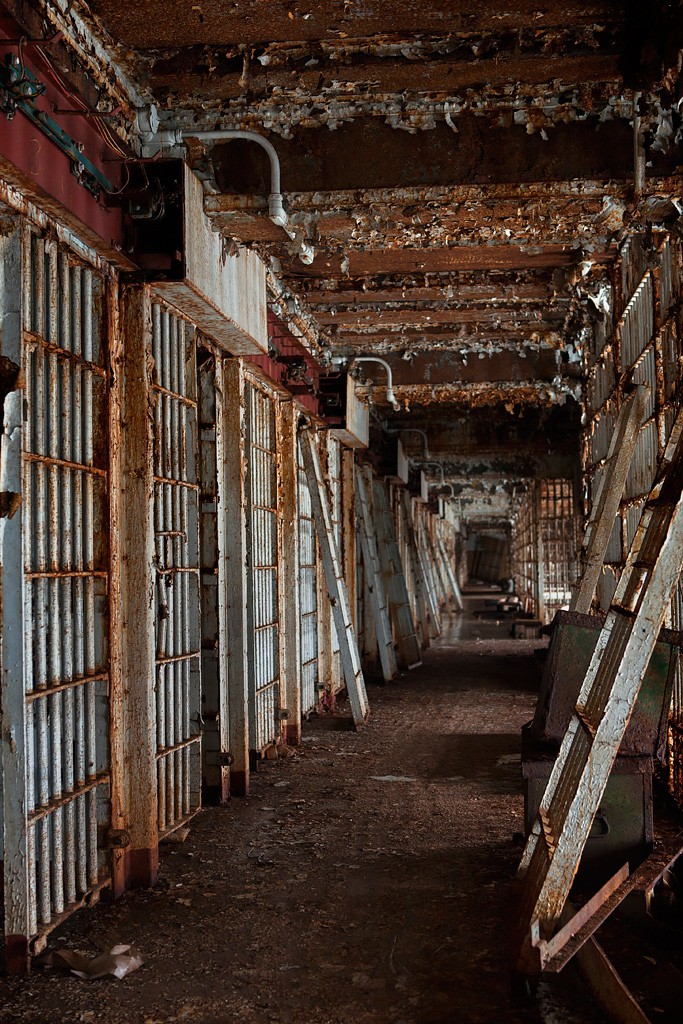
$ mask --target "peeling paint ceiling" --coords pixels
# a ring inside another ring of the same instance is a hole
[[[184,129],[190,161],[206,184],[206,211],[225,237],[257,248],[271,266],[274,306],[330,358],[378,354],[392,365],[400,413],[387,406],[383,370],[363,367],[361,382],[387,425],[425,428],[432,448],[461,487],[463,473],[495,489],[509,480],[578,470],[583,352],[609,311],[613,266],[625,239],[636,227],[674,228],[681,209],[681,5],[664,3],[493,1],[453,0],[436,5],[410,0],[334,0],[330,2],[239,0],[216,4],[175,0],[91,0],[90,9],[113,57],[141,97],[158,105],[163,127]],[[268,218],[269,165],[264,151],[245,140],[203,145],[191,131],[223,128],[256,130],[275,143],[294,241]],[[302,240],[316,249],[308,267],[296,256]],[[473,428],[483,417],[490,429],[485,443]],[[407,450],[420,450],[415,435]]]

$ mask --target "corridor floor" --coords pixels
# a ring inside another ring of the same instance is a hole
[[[50,944],[93,954],[118,942],[134,943],[145,957],[144,967],[122,980],[83,981],[52,969],[36,968],[29,980],[0,980],[1,1023],[209,1024],[284,1022],[295,1024],[536,1024],[588,1024],[602,1019],[582,997],[582,985],[564,975],[551,987],[543,983],[533,1006],[511,1003],[507,970],[506,922],[511,882],[520,853],[522,810],[518,730],[532,714],[538,675],[532,652],[540,641],[510,641],[502,624],[480,621],[461,615],[425,655],[423,666],[388,686],[370,686],[371,720],[360,732],[350,731],[345,713],[308,722],[300,754],[265,764],[254,777],[252,798],[199,814],[185,843],[164,845],[160,882],[153,891],[128,893],[122,900],[80,912],[54,935]]]

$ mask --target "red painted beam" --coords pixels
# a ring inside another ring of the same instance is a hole
[[[85,227],[84,238],[94,233],[108,248],[118,250],[123,244],[123,221],[121,208],[108,208],[77,181],[72,171],[69,158],[18,110],[10,122],[0,112],[0,176],[23,191],[27,182],[32,185],[30,197],[45,207],[47,212],[59,218],[61,209],[65,210],[67,226],[74,229],[74,221]],[[82,145],[84,154],[113,184],[115,190],[120,186],[123,164],[115,150],[98,131],[89,117],[78,114],[56,114],[54,110],[69,110],[86,109],[83,103],[62,86],[57,75],[41,57],[33,45],[24,45],[22,56],[24,64],[45,86],[45,94],[36,100],[36,105],[58,123],[60,127]],[[4,63],[8,54],[14,57],[18,55],[18,45],[2,41],[12,37],[11,24],[5,18],[0,25],[0,60]]]

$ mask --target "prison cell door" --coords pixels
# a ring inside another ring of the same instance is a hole
[[[279,646],[278,533],[277,458],[277,420],[276,399],[260,382],[248,377],[245,383],[247,464],[247,552],[248,556],[247,595],[248,633],[252,647],[249,658],[249,744],[253,751],[262,752],[277,739],[279,732],[279,715],[281,708]]]
[[[201,797],[199,508],[196,347],[193,327],[162,303],[152,303],[152,332],[154,367],[155,462],[154,497],[156,588],[156,688],[158,823],[160,836],[176,829],[199,809]]]
[[[300,659],[301,709],[303,714],[310,712],[318,704],[319,664],[318,637],[318,556],[314,521],[310,493],[306,476],[300,442],[297,442],[297,462],[299,573],[300,629]]]
[[[341,443],[329,433],[327,439],[327,478],[330,500],[330,512],[332,526],[341,564],[343,565],[342,504],[342,486]],[[332,692],[337,692],[344,687],[344,679],[341,662],[340,645],[338,636],[331,610],[330,611],[331,654],[331,666],[332,674],[331,678]]]
[[[3,520],[3,630],[4,894],[8,968],[25,970],[27,951],[40,949],[49,930],[111,880],[110,854],[100,840],[111,823],[109,628],[109,479],[107,346],[104,277],[62,245],[26,227],[2,238],[2,354],[23,366],[26,390],[12,393],[6,401],[3,446],[3,476],[13,446],[23,501],[10,520]]]

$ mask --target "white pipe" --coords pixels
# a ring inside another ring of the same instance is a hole
[[[183,144],[185,137],[197,138],[204,141],[215,142],[238,139],[254,142],[262,147],[269,157],[271,174],[270,191],[268,199],[269,215],[272,222],[283,229],[290,239],[298,244],[300,261],[309,266],[315,257],[315,249],[297,238],[295,232],[291,230],[287,213],[284,208],[281,190],[281,178],[279,157],[272,143],[266,138],[255,132],[243,130],[215,130],[200,131],[189,130],[176,132],[177,144]]]
[[[386,395],[387,399],[393,407],[395,411],[400,411],[401,407],[395,397],[393,389],[393,382],[392,369],[386,360],[378,357],[370,357],[360,356],[353,359],[351,365],[354,365],[358,363],[369,362],[377,363],[383,366],[387,374],[387,384]]]
[[[386,433],[393,434],[411,432],[419,434],[423,440],[423,458],[428,459],[431,457],[428,445],[428,437],[425,431],[419,428],[390,428],[384,427]]]
[[[439,481],[433,482],[429,482],[427,486],[449,486],[451,496],[454,496],[453,484],[446,480],[442,463],[434,462],[423,463],[420,464],[424,466],[428,465],[435,466],[439,469],[441,478]]]

